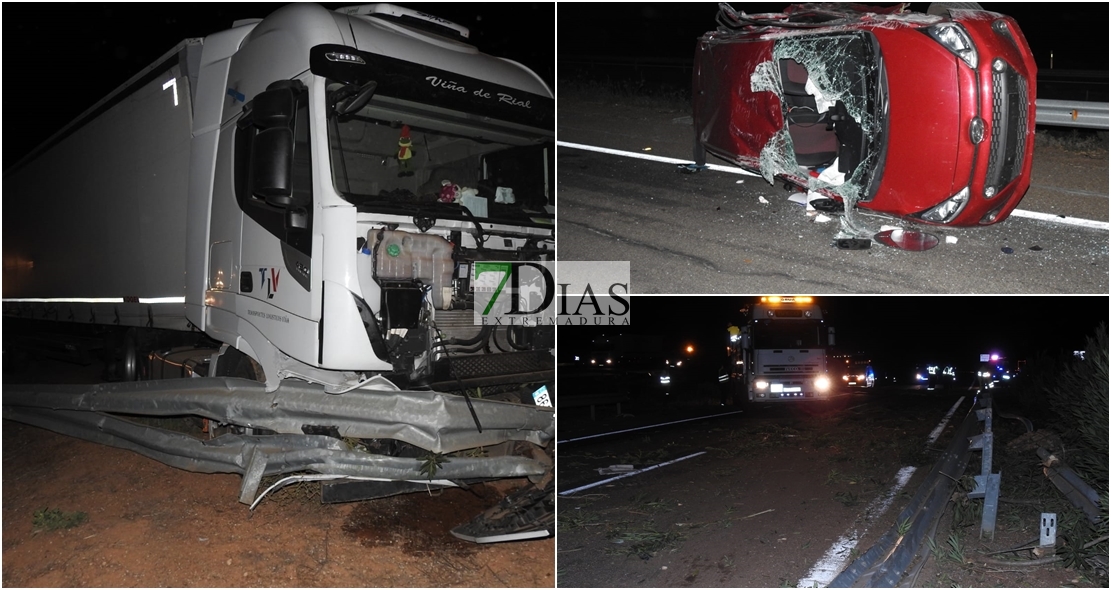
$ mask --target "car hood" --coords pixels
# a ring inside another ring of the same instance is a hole
[[[886,159],[883,172],[883,190],[870,205],[875,209],[897,211],[901,214],[926,210],[963,188],[954,177],[957,162],[961,123],[961,101],[957,59],[927,35],[894,35],[881,30],[875,31],[882,48],[887,79],[888,99]],[[926,94],[922,88],[935,89]]]

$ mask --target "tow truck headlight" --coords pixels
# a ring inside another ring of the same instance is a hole
[[[966,30],[960,25],[956,23],[944,23],[924,29],[926,33],[973,69],[977,68],[978,60],[978,54],[974,45]]]
[[[919,217],[925,221],[940,223],[947,223],[956,217],[968,200],[969,192],[968,186],[936,206],[920,214]]]
[[[826,377],[818,377],[815,381],[815,386],[817,390],[821,391],[825,391],[829,390],[830,386],[830,380]]]
[[[756,380],[755,385],[756,389],[760,390],[764,390],[768,388],[769,383],[767,381],[763,380]]]

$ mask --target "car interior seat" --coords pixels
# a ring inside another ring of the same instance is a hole
[[[806,92],[805,86],[809,76],[805,66],[790,58],[779,60],[779,64],[783,90],[782,99],[786,109],[788,132],[791,137],[797,162],[802,166],[813,167],[828,165],[838,156],[839,141],[825,113],[818,113],[814,97]]]

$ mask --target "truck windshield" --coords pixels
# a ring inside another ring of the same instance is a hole
[[[480,54],[460,72],[340,45],[321,44],[310,49],[310,71],[325,81],[327,122],[332,182],[338,194],[362,212],[411,216],[418,226],[441,219],[449,219],[552,228],[554,197],[554,101],[548,91],[526,74]],[[472,77],[483,65],[503,67],[499,75],[533,91]]]
[[[754,347],[760,349],[787,349],[816,348],[823,347],[822,329],[823,323],[819,320],[767,320],[754,322]]]
[[[519,224],[540,225],[550,223],[548,211],[553,152],[551,142],[525,141],[512,143],[492,138],[498,134],[467,133],[474,126],[440,122],[426,114],[404,117],[396,110],[372,105],[353,116],[329,118],[329,137],[332,179],[338,193],[363,211],[417,215],[439,218],[473,218]]]

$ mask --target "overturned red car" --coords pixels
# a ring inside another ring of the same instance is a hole
[[[723,3],[717,17],[719,27],[699,38],[694,68],[695,162],[704,165],[707,152],[748,169],[758,171],[770,182],[777,177],[809,190],[820,192],[858,208],[930,224],[957,226],[989,225],[1006,219],[1029,188],[1034,135],[1036,65],[1025,39],[1013,18],[985,10],[944,9],[938,15],[905,12],[903,6],[875,7],[847,4],[791,5],[783,13],[747,15]]]

